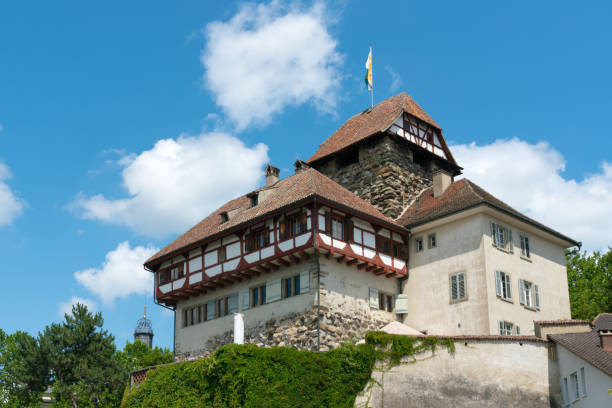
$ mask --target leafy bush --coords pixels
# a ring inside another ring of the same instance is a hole
[[[375,359],[387,360],[391,365],[399,363],[402,357],[418,354],[430,350],[434,352],[439,344],[454,352],[454,343],[450,340],[441,340],[435,337],[415,338],[371,331],[366,337],[366,344],[356,346],[348,345],[322,353],[299,351],[288,347],[262,348],[252,345],[229,345],[219,348],[212,356],[192,362],[161,366],[148,372],[146,381],[125,393],[122,407],[174,407],[178,408],[221,407],[264,407],[269,408],[292,407],[353,407],[357,393],[362,391],[370,379]]]

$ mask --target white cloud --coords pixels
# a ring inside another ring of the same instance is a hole
[[[152,292],[153,279],[152,274],[143,268],[143,263],[159,249],[151,246],[138,246],[131,248],[128,241],[119,244],[117,248],[107,253],[105,260],[100,268],[92,268],[75,272],[73,277],[82,285],[90,291],[100,297],[105,305],[111,306],[116,298],[125,298],[133,294],[148,294]]]
[[[391,83],[389,87],[389,91],[392,92],[396,92],[402,84],[402,79],[400,75],[394,71],[389,66],[385,66],[385,70],[390,74],[391,78]]]
[[[79,297],[73,297],[67,302],[61,302],[59,306],[59,313],[62,317],[66,314],[71,315],[72,311],[72,307],[78,303],[85,305],[90,312],[96,312],[98,308],[96,303],[92,300]]]
[[[9,186],[5,181],[12,176],[9,168],[4,163],[0,162],[0,227],[6,225],[11,224],[15,218],[19,216],[22,213],[25,203],[24,201],[15,195]]]
[[[204,84],[212,93],[217,103],[240,131],[250,125],[264,125],[270,122],[274,114],[278,113],[288,106],[295,106],[310,102],[321,112],[335,112],[340,80],[340,69],[343,59],[336,49],[337,43],[327,30],[328,21],[323,3],[316,3],[309,9],[301,9],[295,6],[287,7],[277,0],[267,4],[244,4],[230,20],[225,22],[218,21],[208,24],[205,30],[206,46],[202,53],[201,61],[205,69]]]
[[[598,173],[588,174],[580,181],[565,178],[562,174],[565,169],[565,160],[561,153],[545,142],[531,144],[516,138],[509,140],[497,140],[491,144],[483,145],[472,144],[451,146],[451,150],[460,165],[465,168],[464,175],[496,196],[527,215],[560,232],[582,242],[586,250],[600,250],[612,245],[612,172],[612,163],[603,162]]]
[[[80,192],[71,206],[82,218],[95,219],[128,226],[138,233],[150,236],[160,237],[173,233],[181,233],[202,219],[225,202],[257,187],[263,175],[262,168],[268,160],[266,145],[260,143],[252,147],[246,146],[241,140],[223,133],[210,133],[192,137],[181,136],[177,139],[159,140],[152,149],[141,153],[124,155],[117,162],[122,168],[123,184],[129,194],[127,198],[109,199],[101,194],[90,196]]]

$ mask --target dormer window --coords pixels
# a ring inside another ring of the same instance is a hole
[[[253,193],[248,196],[250,200],[250,208],[254,207],[258,205],[258,195],[257,193]]]
[[[227,212],[223,212],[220,214],[221,218],[221,223],[225,223],[225,222],[229,221],[229,217]]]

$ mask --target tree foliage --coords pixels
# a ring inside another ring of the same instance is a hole
[[[156,347],[150,348],[144,343],[140,341],[136,341],[133,343],[127,342],[123,350],[117,352],[117,357],[121,362],[124,368],[129,372],[139,369],[173,362],[174,358],[173,354],[169,349]]]
[[[568,281],[571,311],[572,318],[579,319],[591,320],[600,313],[607,312],[612,312],[612,247],[604,255],[599,252],[595,252],[589,255],[585,252],[581,254],[578,249],[567,250],[566,252]]]

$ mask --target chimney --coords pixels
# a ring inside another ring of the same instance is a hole
[[[303,170],[310,168],[310,165],[309,165],[305,162],[299,159],[297,159],[294,164],[295,168],[295,173],[298,173]]]
[[[452,179],[450,173],[445,170],[439,169],[433,172],[433,197],[437,197],[443,194],[447,188],[451,185]]]
[[[598,335],[599,333],[601,348],[604,350],[608,351],[612,351],[612,330],[599,330]]]
[[[279,169],[275,167],[270,164],[268,164],[265,170],[266,182],[266,187],[269,187],[273,185],[278,182],[279,178]]]

